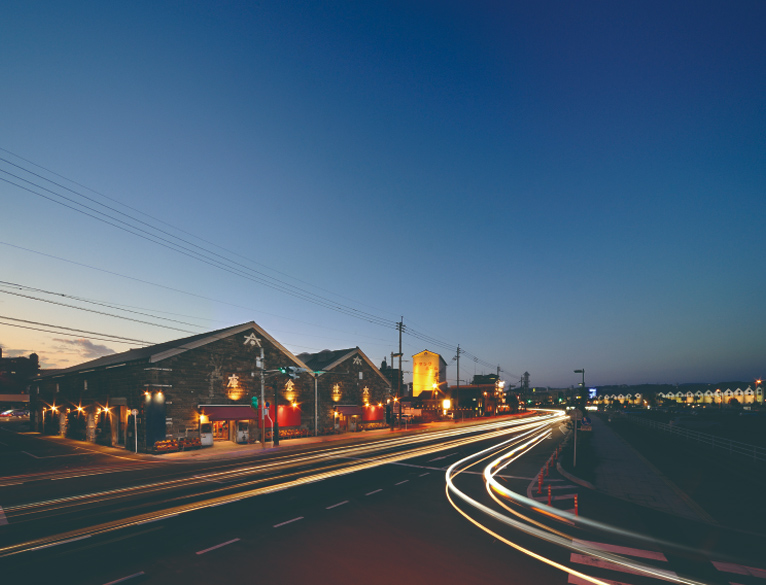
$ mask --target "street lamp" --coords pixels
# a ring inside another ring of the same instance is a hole
[[[578,373],[582,374],[582,381],[580,385],[584,391],[585,386],[584,381],[585,368],[582,369],[578,369],[574,370],[574,373]]]
[[[573,419],[574,433],[574,446],[573,467],[576,467],[577,439],[577,428],[579,420],[582,418],[582,413],[578,410],[573,411],[576,413]],[[574,370],[574,373],[578,373],[582,374],[582,380],[581,384],[582,392],[585,393],[585,387],[584,380],[585,368]]]

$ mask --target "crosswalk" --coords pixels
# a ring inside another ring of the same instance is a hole
[[[649,571],[640,571],[630,566],[630,563],[620,564],[592,555],[575,552],[570,553],[569,564],[572,569],[609,585],[648,585],[660,582],[674,582],[681,578],[672,569],[665,555],[656,550],[631,548],[605,543],[586,541],[575,541],[576,544],[584,545],[595,551],[617,554],[627,559],[648,567]],[[729,583],[729,585],[766,585],[766,569],[709,559],[709,563],[714,569],[710,574],[715,574],[715,583]],[[577,575],[568,574],[567,583],[574,585],[592,585],[592,582]]]

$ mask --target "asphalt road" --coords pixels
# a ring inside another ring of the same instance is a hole
[[[391,445],[376,440],[338,448],[367,450],[328,453],[328,446],[314,446],[250,460],[177,465],[128,460],[121,465],[99,459],[97,475],[82,475],[81,467],[60,468],[61,460],[50,459],[51,471],[33,471],[34,480],[0,486],[0,504],[8,511],[7,524],[0,526],[0,550],[21,542],[45,541],[49,536],[83,529],[79,536],[49,541],[53,545],[0,558],[0,572],[13,583],[298,583],[421,583],[437,579],[445,583],[583,583],[554,564],[561,564],[616,583],[657,583],[655,578],[626,573],[624,567],[547,542],[463,504],[452,506],[445,491],[445,476],[451,464],[500,442],[501,438],[433,436],[429,441]],[[570,537],[611,547],[622,546],[620,553],[655,565],[667,579],[669,572],[707,583],[765,583],[755,575],[729,575],[711,562],[726,535],[700,531],[699,527],[593,494],[550,472],[554,509],[571,510],[573,493],[578,493],[582,515],[651,535],[650,541],[637,541],[621,533],[606,533],[519,507],[508,507]],[[535,479],[563,435],[555,426],[552,439],[544,439],[499,473],[498,482],[517,493],[537,497]],[[454,477],[455,486],[479,503],[507,513],[490,498],[482,473],[484,462]],[[133,518],[130,526],[99,532],[92,527]],[[195,510],[165,517],[189,502],[205,504]],[[16,447],[30,447],[33,436],[21,436]],[[39,479],[45,473],[77,476],[64,479]],[[290,489],[268,490],[290,484]]]

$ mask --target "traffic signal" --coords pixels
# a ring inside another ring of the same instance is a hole
[[[258,397],[256,396],[252,396],[251,399],[251,406],[252,408],[257,410],[258,408]]]
[[[292,366],[286,366],[284,367],[280,367],[279,370],[282,373],[289,376],[290,378],[295,379],[298,377],[300,370],[299,368]]]

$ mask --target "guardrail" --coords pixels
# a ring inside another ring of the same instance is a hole
[[[754,445],[744,443],[689,429],[678,425],[668,424],[644,418],[640,416],[626,414],[624,419],[634,422],[669,433],[677,435],[688,440],[695,441],[709,446],[714,449],[724,450],[732,454],[744,456],[757,462],[766,463],[766,448]]]

